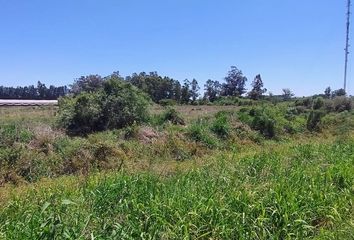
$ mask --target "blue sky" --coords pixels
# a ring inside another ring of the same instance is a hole
[[[107,75],[118,69],[123,76],[142,71],[155,71],[179,80],[196,78],[202,86],[207,79],[222,80],[232,64],[236,66],[249,78],[249,84],[256,74],[261,73],[266,88],[275,94],[280,93],[282,88],[290,88],[299,96],[322,92],[328,85],[335,89],[342,87],[345,35],[346,0],[178,0],[128,0],[59,0],[0,0],[0,85],[13,86],[35,84],[39,80],[47,84],[59,85],[72,83],[74,79],[82,75],[93,74]],[[354,94],[352,61],[350,56],[348,93]]]

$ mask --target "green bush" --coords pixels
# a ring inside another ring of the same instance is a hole
[[[230,127],[229,120],[227,115],[228,114],[223,111],[216,113],[215,119],[211,126],[211,128],[212,132],[213,132],[220,137],[225,138],[229,136],[230,132]]]
[[[59,104],[59,115],[58,120],[59,124],[72,134],[86,134],[97,131],[101,131],[109,129],[116,129],[131,125],[135,122],[143,122],[147,120],[148,116],[147,108],[148,102],[146,95],[130,84],[114,78],[104,81],[103,88],[98,91],[89,93],[84,91],[76,96],[71,96],[60,99]]]
[[[185,121],[179,113],[175,109],[171,108],[169,108],[162,114],[162,118],[163,122],[167,122],[168,121],[172,123],[172,124],[179,125],[185,125]]]
[[[333,99],[333,106],[335,111],[338,112],[348,111],[352,110],[352,103],[351,99],[344,96],[340,96],[342,97],[337,97]]]
[[[322,97],[318,97],[318,99],[317,97],[313,103],[313,108],[314,110],[318,110],[322,108],[324,105],[324,99]]]
[[[188,136],[192,139],[197,142],[203,143],[205,145],[209,148],[213,148],[213,147],[217,146],[217,140],[211,135],[206,126],[207,124],[202,120],[200,120],[190,125],[187,131]]]
[[[159,104],[163,106],[173,106],[177,105],[177,104],[176,100],[172,99],[163,99],[159,101]]]
[[[306,125],[308,130],[311,131],[318,131],[320,130],[320,126],[321,120],[323,116],[324,115],[322,111],[316,110],[312,110],[314,111],[311,111],[308,117],[307,121],[307,125]]]

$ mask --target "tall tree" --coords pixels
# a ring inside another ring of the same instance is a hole
[[[205,90],[204,94],[204,98],[205,98],[212,102],[216,100],[220,95],[221,91],[221,85],[218,81],[214,81],[210,79],[209,78],[204,86],[204,90]]]
[[[87,92],[93,92],[103,87],[103,84],[104,80],[101,76],[96,74],[96,75],[81,76],[80,78],[76,79],[74,83],[71,87],[74,94],[77,94],[84,91]]]
[[[325,89],[324,94],[325,96],[328,100],[331,96],[331,89],[329,86]]]
[[[288,100],[292,98],[294,95],[294,94],[289,88],[286,88],[282,89],[283,93],[282,95],[284,100]]]
[[[181,102],[185,104],[188,104],[190,100],[191,95],[190,94],[190,84],[191,84],[189,80],[185,78],[183,86],[181,90]]]
[[[334,97],[341,96],[346,96],[346,92],[342,87],[341,89],[335,90],[332,92],[332,96]]]
[[[199,90],[200,88],[196,79],[193,79],[191,83],[190,95],[192,99],[193,103],[195,102],[199,95]]]
[[[263,88],[263,82],[259,73],[254,79],[251,85],[252,85],[252,89],[248,94],[248,96],[252,99],[257,100],[261,98],[262,96],[267,90],[266,88]]]
[[[227,76],[225,78],[226,82],[223,86],[223,95],[226,96],[236,96],[238,97],[244,94],[246,91],[245,85],[247,81],[247,79],[243,74],[241,70],[234,66],[231,66],[231,70],[229,71]]]

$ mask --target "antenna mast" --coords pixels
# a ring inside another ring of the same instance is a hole
[[[345,61],[344,78],[344,89],[346,92],[347,82],[347,70],[348,62],[349,46],[349,42],[350,18],[350,14],[351,14],[350,10],[351,4],[351,0],[348,0],[347,9],[347,15],[346,32],[346,39],[345,56]]]

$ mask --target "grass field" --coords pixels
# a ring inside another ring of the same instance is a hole
[[[304,130],[305,119],[302,114],[291,119],[295,133],[283,133],[283,128],[276,128],[277,138],[270,139],[260,136],[258,132],[242,124],[239,119],[246,117],[240,107],[226,106],[175,106],[187,125],[179,126],[167,123],[148,126],[134,126],[126,129],[92,134],[86,137],[70,137],[55,127],[55,108],[30,108],[0,109],[1,139],[0,151],[2,186],[0,190],[0,239],[354,239],[354,142],[352,113],[330,114],[323,119],[323,126],[320,132],[311,133]],[[228,112],[228,121],[220,125],[221,118],[214,116],[221,110]],[[155,106],[151,112],[162,115],[164,108]],[[279,117],[276,122],[286,127],[289,122]]]

